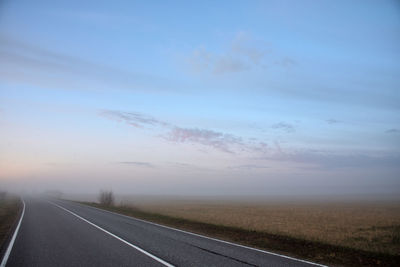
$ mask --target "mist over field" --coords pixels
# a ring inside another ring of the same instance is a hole
[[[101,189],[112,190],[119,198],[249,200],[294,199],[398,200],[400,191],[400,4],[395,1],[274,1],[199,3],[130,2],[32,1],[2,1],[0,11],[0,189],[11,192],[33,194],[56,190],[62,192],[66,198],[94,200]]]
[[[400,261],[400,0],[282,0],[188,1],[22,0],[0,1],[0,266],[297,266],[398,266]]]

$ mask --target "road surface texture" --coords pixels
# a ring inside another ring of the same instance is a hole
[[[50,201],[35,199],[25,199],[25,212],[23,217],[8,259],[6,263],[6,267],[23,266],[124,266],[274,266],[319,266],[312,263],[286,257],[200,236],[102,210],[68,201]]]

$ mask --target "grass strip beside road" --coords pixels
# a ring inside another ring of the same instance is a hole
[[[2,197],[0,200],[0,260],[4,253],[7,248],[8,242],[12,235],[20,214],[21,208],[22,207],[21,202],[18,198],[14,197]]]
[[[207,223],[154,213],[148,212],[129,206],[103,206],[97,203],[81,202],[80,203],[145,220],[207,236],[237,243],[301,259],[309,260],[315,262],[337,266],[397,266],[400,261],[400,256],[381,253],[370,252],[357,249],[322,243],[288,236],[280,235],[228,226]]]

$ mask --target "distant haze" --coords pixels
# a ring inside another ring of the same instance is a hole
[[[122,195],[286,197],[303,196],[397,196],[400,192],[400,6],[398,1],[224,1],[175,2],[151,1],[135,2],[29,1],[4,1],[0,5],[0,190],[34,193],[57,189],[68,195],[95,194],[101,189],[110,189]]]

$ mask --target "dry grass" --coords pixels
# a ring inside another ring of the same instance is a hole
[[[284,210],[292,215],[301,208],[308,210],[308,215],[315,208],[324,210],[329,209],[334,212],[338,205],[295,205],[291,204],[279,205],[259,205],[221,204],[198,202],[163,202],[151,204],[135,201],[135,206],[123,204],[115,206],[105,206],[97,203],[81,202],[82,203],[145,220],[205,235],[286,255],[325,264],[332,266],[397,266],[400,261],[400,256],[394,246],[398,246],[398,226],[389,234],[390,251],[396,251],[392,253],[384,249],[377,252],[364,247],[360,249],[350,245],[329,243],[320,238],[314,239],[295,233],[291,235],[287,233],[270,233],[265,225],[267,220],[261,221],[257,226],[264,225],[263,230],[250,230],[240,226],[233,226],[237,222],[243,220],[244,213],[248,217],[254,213],[253,207],[266,209],[271,214],[273,210],[277,209],[278,214]],[[308,230],[321,223],[313,216],[307,216],[314,219],[313,224],[308,223],[304,224],[299,221],[290,222],[294,224],[303,225],[304,230]],[[387,230],[388,227],[379,227],[373,226],[369,229],[360,231],[375,231]],[[203,216],[207,212],[212,215],[210,222],[205,222]],[[225,224],[217,223],[216,218],[225,220],[229,218]],[[194,211],[192,219],[181,218]],[[167,213],[174,214],[183,210],[183,215],[162,215]],[[385,242],[381,239],[376,239],[371,241],[380,244]],[[359,209],[365,205],[353,205]],[[260,215],[260,211],[256,209],[256,215]],[[387,207],[392,205],[384,205],[381,207]],[[203,222],[198,219],[203,217]],[[392,206],[396,208],[397,204]]]
[[[237,227],[249,230],[253,230],[303,239],[369,251],[394,255],[400,255],[400,204],[387,203],[373,204],[339,203],[309,204],[302,203],[266,204],[249,204],[215,203],[204,201],[192,202],[188,203],[183,201],[170,201],[155,203],[136,203],[135,207],[145,211],[212,224]]]
[[[10,236],[12,229],[13,226],[15,222],[18,217],[20,208],[20,203],[18,199],[17,198],[9,197],[1,197],[0,200],[0,252],[4,251],[4,247],[8,237]]]

